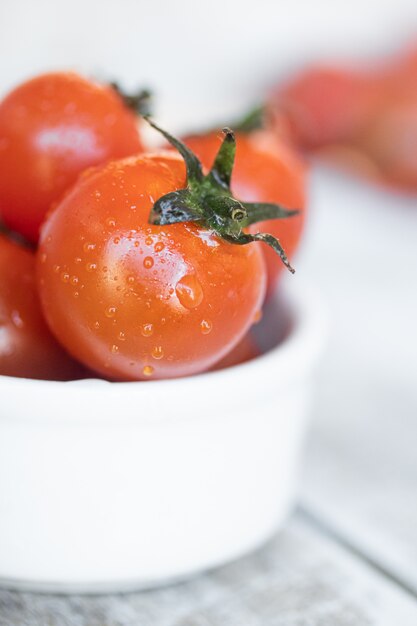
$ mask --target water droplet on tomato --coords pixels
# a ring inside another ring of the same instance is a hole
[[[111,228],[115,227],[116,225],[116,221],[113,217],[109,217],[106,221],[106,225]]]
[[[204,294],[200,283],[194,274],[187,274],[180,279],[175,288],[178,299],[183,306],[188,309],[192,309],[201,304]]]
[[[18,310],[13,310],[11,314],[11,318],[14,325],[18,328],[22,328],[24,325],[24,323]]]
[[[98,190],[96,190],[94,194],[94,195],[96,198],[100,198],[101,196],[101,192]]]
[[[79,293],[80,292],[77,291],[73,292],[73,296],[74,298],[78,298],[79,297]]]
[[[158,253],[162,251],[165,247],[165,246],[163,242],[158,242],[155,244],[154,251]]]
[[[70,283],[72,286],[76,286],[78,283],[79,282],[79,278],[75,275],[70,278]]]
[[[148,377],[152,376],[153,372],[154,372],[154,368],[152,366],[148,365],[147,365],[143,368],[142,372],[144,376]]]
[[[153,259],[149,256],[144,258],[143,264],[146,269],[149,269],[153,267],[154,263]]]
[[[116,244],[116,245],[120,243],[120,237],[115,237],[113,240],[114,244]]]
[[[153,324],[151,323],[146,323],[142,325],[141,329],[141,333],[144,337],[148,337],[152,335],[154,331]]]
[[[40,256],[40,263],[43,264],[45,263],[47,259],[47,255],[46,253],[42,253]]]
[[[64,283],[68,283],[70,278],[70,275],[66,272],[62,272],[61,275],[61,281]]]
[[[119,347],[115,344],[113,344],[111,350],[112,353],[114,354],[118,352],[119,351]]]
[[[94,328],[97,329],[101,328],[100,327],[100,324],[97,320],[94,324]]]
[[[96,246],[94,243],[92,243],[86,242],[83,246],[84,251],[87,252],[91,252],[95,250]]]
[[[76,257],[74,260],[74,261],[76,264],[80,264],[82,262],[82,258],[80,257]]]
[[[126,336],[124,332],[122,331],[120,331],[118,335],[118,339],[121,341],[125,341],[126,340]]]
[[[57,265],[57,264],[53,266],[53,271],[56,273],[58,273],[60,269],[60,265]]]
[[[146,236],[145,243],[146,245],[151,246],[153,242],[153,241],[152,237],[148,236],[147,238]]]
[[[127,277],[127,280],[128,284],[134,284],[135,280],[135,277],[131,275]]]
[[[209,334],[212,330],[212,326],[213,328],[212,322],[209,320],[203,319],[200,324],[200,329],[202,334]]]
[[[162,359],[164,355],[164,352],[161,346],[155,346],[152,350],[152,357],[157,360]]]
[[[113,318],[115,315],[117,311],[117,308],[113,306],[109,306],[105,311],[105,313],[106,317],[111,318]]]
[[[262,310],[260,309],[258,310],[257,310],[254,316],[253,321],[254,324],[258,323],[262,318]]]
[[[89,272],[95,271],[97,267],[97,264],[93,263],[87,263],[86,266],[86,270]]]

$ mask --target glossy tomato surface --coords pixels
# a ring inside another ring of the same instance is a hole
[[[265,131],[256,131],[249,134],[237,134],[235,166],[232,175],[231,188],[235,197],[245,202],[268,202],[281,204],[288,209],[300,209],[299,215],[283,219],[271,220],[254,224],[250,229],[251,232],[267,232],[277,237],[291,261],[300,240],[305,220],[305,167],[295,153],[277,140],[272,133]],[[185,143],[192,149],[202,162],[206,170],[211,167],[222,140],[221,134],[212,133],[193,136],[185,138]],[[280,273],[286,270],[275,252],[263,244],[259,244],[266,260],[268,279],[268,293],[272,292]]]
[[[64,380],[83,376],[82,368],[71,359],[62,349],[51,334],[43,318],[36,290],[35,269],[35,256],[31,251],[9,240],[0,234],[0,375],[56,380]]]
[[[0,104],[0,217],[9,228],[18,232],[33,242],[37,242],[40,225],[50,207],[76,179],[81,171],[90,166],[139,152],[142,148],[135,114],[126,107],[121,98],[112,88],[100,85],[73,73],[53,73],[39,76],[22,84],[9,94]]]
[[[221,240],[211,232],[193,223],[178,223],[166,226],[149,225],[148,220],[154,202],[167,193],[184,187],[186,183],[184,162],[177,154],[165,152],[113,162],[83,176],[50,216],[43,227],[38,254],[38,278],[43,309],[53,332],[71,353],[87,366],[106,377],[115,380],[131,380],[166,378],[192,374],[208,369],[234,347],[249,329],[263,302],[266,278],[262,255],[257,245],[238,246]]]

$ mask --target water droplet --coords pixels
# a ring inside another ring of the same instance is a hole
[[[147,365],[143,368],[142,372],[144,376],[148,377],[152,376],[153,372],[154,372],[154,368],[152,366],[148,365]]]
[[[105,312],[106,317],[111,318],[113,318],[115,315],[117,311],[117,308],[113,306],[111,306],[107,308]]]
[[[56,273],[58,273],[60,269],[60,265],[57,265],[57,264],[53,266],[53,271]]]
[[[97,320],[94,324],[94,328],[97,329],[101,328],[100,327],[100,324]]]
[[[200,324],[200,329],[202,334],[209,334],[211,331],[213,326],[211,321],[203,319]]]
[[[78,298],[79,297],[79,293],[80,292],[77,291],[73,292],[73,296],[74,298]]]
[[[152,350],[152,357],[157,360],[162,359],[164,355],[164,352],[161,346],[155,346]]]
[[[116,220],[113,218],[111,217],[106,220],[106,225],[111,228],[115,227],[116,225]]]
[[[145,243],[146,245],[151,246],[153,242],[153,241],[152,237],[148,236],[147,238],[146,236]]]
[[[15,310],[13,310],[11,314],[11,318],[14,325],[18,328],[22,328],[24,325],[24,323],[20,315],[19,311]]]
[[[86,270],[89,272],[95,271],[97,267],[97,264],[93,263],[87,263],[86,266]]]
[[[78,283],[79,282],[79,278],[75,275],[70,278],[70,283],[72,286],[76,286]]]
[[[120,237],[115,237],[113,240],[114,244],[116,244],[116,245],[120,243]]]
[[[119,347],[115,344],[113,344],[111,350],[112,353],[114,354],[118,352],[119,351]]]
[[[255,324],[259,322],[262,318],[262,310],[260,309],[258,310],[257,310],[254,316],[253,320],[253,324]]]
[[[95,250],[96,246],[94,243],[92,243],[86,242],[83,246],[84,251],[87,252],[91,252]]]
[[[146,269],[149,269],[153,267],[154,263],[153,259],[149,256],[144,258],[143,264]]]
[[[100,198],[101,196],[101,192],[98,190],[96,190],[94,194],[94,195],[96,198]]]
[[[141,333],[144,337],[148,337],[152,335],[154,331],[153,324],[151,323],[145,323],[147,324],[143,324],[141,328]]]
[[[76,257],[74,260],[74,261],[76,264],[80,264],[82,262],[82,258],[80,257]]]
[[[46,253],[42,253],[40,256],[40,263],[43,264],[45,263],[47,259],[47,255]]]
[[[158,253],[162,251],[165,247],[165,246],[163,242],[158,242],[155,244],[154,251]]]
[[[62,272],[61,275],[61,281],[64,283],[68,283],[70,278],[70,275],[66,272]]]
[[[125,341],[126,340],[126,336],[124,332],[122,331],[120,331],[118,335],[118,339],[121,341]]]
[[[182,277],[175,287],[176,294],[181,304],[188,309],[192,309],[201,304],[204,294],[200,283],[194,274],[189,274]]]
[[[127,277],[127,280],[128,284],[133,285],[135,281],[135,277],[131,275]]]
[[[137,241],[135,241],[134,244],[135,247],[139,247],[139,242]]]
[[[130,207],[131,210],[136,210],[137,206],[138,205],[132,204]]]

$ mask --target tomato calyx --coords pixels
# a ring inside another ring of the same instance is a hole
[[[129,94],[123,90],[117,82],[114,81],[109,83],[109,86],[119,95],[126,107],[130,109],[134,112],[142,116],[149,116],[151,113],[151,107],[152,93],[147,89],[140,89],[135,93]]]
[[[183,158],[186,166],[187,184],[185,188],[164,195],[155,203],[150,213],[149,222],[156,225],[166,225],[182,222],[197,222],[213,231],[221,238],[233,244],[244,245],[257,241],[261,241],[273,248],[291,273],[295,271],[292,267],[279,240],[269,233],[248,233],[242,230],[255,223],[267,220],[287,218],[299,214],[298,210],[289,210],[277,204],[267,203],[251,203],[241,202],[233,197],[230,187],[236,149],[236,142],[234,134],[229,128],[223,128],[224,138],[211,169],[208,174],[204,175],[201,163],[197,157],[187,146],[154,123],[149,117],[145,117],[148,123],[159,132],[176,148]]]

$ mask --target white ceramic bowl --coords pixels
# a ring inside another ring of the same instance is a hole
[[[141,383],[111,383],[95,380],[60,383],[0,377],[0,585],[52,591],[108,591],[152,586],[221,564],[259,545],[273,533],[287,515],[294,496],[294,476],[308,412],[313,368],[322,342],[322,321],[310,294],[291,292],[278,318],[276,301],[271,304],[258,331],[261,342],[271,343],[285,329],[285,338],[261,357],[229,369],[188,378]]]

